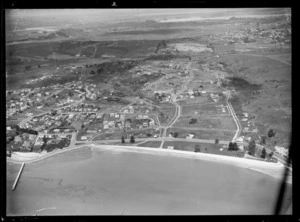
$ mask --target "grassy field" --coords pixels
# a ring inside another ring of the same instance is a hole
[[[180,101],[176,102],[180,105],[189,105],[193,104],[192,105],[196,103],[198,104],[199,102],[199,104],[204,103],[208,103],[213,102],[209,97],[205,95],[206,96],[202,95],[204,96],[198,96],[193,99],[178,100]]]
[[[138,145],[136,146],[143,147],[148,147],[159,148],[161,144],[161,141],[148,141],[146,142]]]
[[[179,119],[175,122],[174,127],[194,128],[221,129],[232,130],[236,130],[236,126],[232,117],[230,116],[210,117],[212,116],[194,116],[190,115],[192,116],[187,116],[179,117]],[[192,118],[197,119],[197,122],[193,124],[189,124],[189,123]]]
[[[217,109],[216,105],[219,105],[223,103],[217,103],[211,102],[213,103],[203,104],[199,104],[201,105],[196,104],[194,105],[190,105],[182,106],[182,115],[180,116],[184,116],[195,115],[195,116],[202,115],[214,115],[219,113],[222,114],[228,114],[228,111],[225,112],[227,113],[223,113]],[[227,104],[222,104],[225,105]]]
[[[103,140],[107,140],[120,139],[120,142],[123,135],[128,142],[130,138],[129,135],[134,135],[135,138],[145,138],[149,137],[147,135],[149,132],[152,136],[155,134],[155,130],[153,129],[148,129],[144,130],[143,129],[139,130],[135,130],[123,132],[108,133],[104,133],[99,135],[94,138],[93,137],[93,141]]]
[[[233,130],[232,132],[219,130],[204,130],[196,129],[198,130],[192,129],[182,129],[173,127],[167,130],[167,135],[172,132],[178,132],[178,138],[185,138],[191,133],[195,134],[195,139],[216,139],[228,141],[232,139],[234,135],[235,132]]]
[[[182,141],[170,142],[168,141],[164,143],[163,148],[167,148],[169,146],[174,146],[174,149],[177,150],[181,150],[194,152],[195,148],[195,145],[200,145],[200,152],[205,153],[215,154],[219,155],[234,156],[243,157],[245,152],[243,151],[228,151],[227,149],[223,149],[223,151],[220,151],[221,145],[213,144],[200,143],[190,142],[180,142]]]
[[[233,107],[236,112],[242,111],[251,113],[255,115],[255,123],[261,135],[266,135],[270,128],[277,131],[277,144],[289,143],[291,130],[291,66],[282,62],[267,57],[243,55],[231,55],[221,58],[225,64],[226,68],[233,73],[233,75],[244,78],[251,84],[260,84],[260,89],[256,92],[252,90],[245,90],[241,87],[237,88],[237,95],[231,102]],[[275,55],[267,55],[273,58],[284,60],[290,57],[289,53],[279,54]]]
[[[169,123],[174,116],[175,114],[176,109],[174,105],[173,107],[169,107],[159,108],[157,109],[158,113],[157,115],[161,125],[163,125],[163,126]]]

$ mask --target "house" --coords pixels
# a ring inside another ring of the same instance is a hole
[[[243,114],[244,117],[248,118],[249,114],[245,112]]]
[[[143,125],[143,127],[148,127],[148,123],[146,122],[144,122]]]
[[[126,109],[122,112],[127,113],[128,113],[130,112]]]
[[[187,137],[186,135],[186,139],[193,139],[195,135],[192,133],[190,133]]]
[[[250,131],[249,130],[249,127],[245,127],[244,130],[246,132]]]
[[[242,121],[247,121],[248,119],[247,118],[243,118]]]
[[[173,150],[174,148],[174,146],[168,146],[167,149]]]
[[[243,142],[244,138],[244,136],[240,136],[242,137],[238,137],[235,141],[236,142]]]
[[[275,146],[274,149],[275,147],[275,152],[278,153],[282,156],[288,156],[288,154],[289,150],[283,147]]]
[[[82,136],[81,139],[82,140],[87,140],[87,137],[86,136]]]

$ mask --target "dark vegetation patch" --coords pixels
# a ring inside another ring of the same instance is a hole
[[[233,77],[227,77],[228,82],[223,82],[222,85],[224,87],[233,87],[235,89],[240,91],[241,90],[259,90],[263,87],[262,86],[261,84],[256,84],[250,83],[246,80],[245,79],[240,77],[235,76]]]
[[[167,60],[178,59],[183,58],[188,59],[189,57],[185,55],[180,55],[164,54],[160,54],[156,55],[151,55],[144,60]]]
[[[106,35],[137,35],[154,34],[163,35],[168,34],[172,34],[180,32],[188,31],[191,29],[155,29],[151,30],[138,30],[124,31],[110,32],[103,34]]]

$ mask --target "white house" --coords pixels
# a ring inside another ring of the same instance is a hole
[[[274,149],[275,147],[275,152],[279,153],[281,156],[288,156],[288,152],[289,150],[283,147],[275,146]]]
[[[238,137],[235,141],[236,142],[243,142],[244,138],[244,136],[240,136],[242,137]]]
[[[87,140],[87,137],[86,136],[82,136],[81,139],[82,140]]]
[[[193,139],[194,138],[194,134],[190,133],[187,137],[186,135],[186,139]]]

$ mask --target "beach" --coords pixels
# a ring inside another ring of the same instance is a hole
[[[185,158],[160,152],[145,152],[126,149],[111,149],[96,146],[77,149],[55,155],[25,166],[19,182],[15,191],[11,191],[11,187],[14,181],[14,176],[18,170],[15,164],[7,163],[7,215],[14,215],[124,215],[128,214],[139,215],[171,215],[176,214],[216,215],[272,214],[278,193],[280,182],[277,178],[252,170],[250,165],[249,169],[219,162],[193,158]],[[287,185],[288,194],[285,206],[287,208],[290,202],[292,192],[291,185]],[[275,172],[275,165],[272,170]]]

